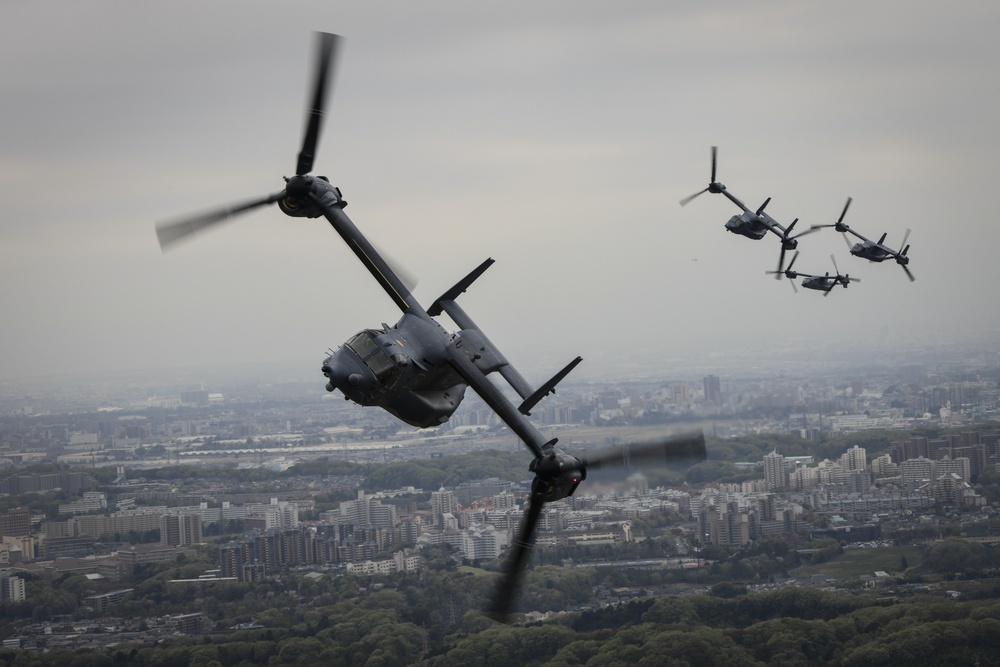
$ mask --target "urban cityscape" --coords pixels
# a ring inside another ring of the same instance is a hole
[[[0,667],[797,667],[1000,666],[1000,318],[989,297],[1000,227],[991,224],[991,177],[997,172],[996,3],[461,3],[201,2],[139,3],[5,3],[0,44],[12,66],[0,70],[4,242],[0,245],[3,333],[0,367]]]
[[[2,596],[9,612],[3,647],[19,651],[99,649],[107,644],[267,630],[263,613],[238,619],[182,605],[172,613],[139,619],[134,612],[143,606],[144,577],[160,576],[164,589],[268,587],[291,576],[351,578],[367,584],[381,578],[426,576],[429,559],[496,572],[515,538],[528,490],[528,452],[481,401],[470,395],[448,423],[433,429],[411,429],[380,410],[360,407],[307,381],[193,381],[189,377],[152,384],[112,379],[46,389],[7,382],[0,397],[0,496],[8,500],[0,517]],[[998,365],[957,355],[944,363],[868,364],[845,369],[826,360],[823,371],[749,369],[672,378],[637,377],[566,383],[535,410],[532,420],[570,449],[581,450],[699,429],[707,435],[708,461],[685,469],[630,469],[616,477],[593,476],[571,497],[548,505],[539,524],[537,563],[577,571],[611,567],[620,572],[661,572],[656,586],[593,586],[586,601],[552,601],[529,590],[524,594],[524,618],[537,620],[574,610],[613,608],[636,596],[705,592],[732,581],[755,591],[786,586],[904,588],[907,569],[873,570],[846,582],[800,573],[812,563],[860,546],[906,549],[915,561],[935,542],[973,534],[979,545],[1000,542],[998,451],[1000,444]],[[477,465],[466,479],[421,467],[455,457],[498,463],[494,474]],[[778,542],[791,550],[767,563],[740,555]],[[69,582],[75,597],[53,604],[53,592]],[[909,588],[928,588],[929,577],[915,577]]]

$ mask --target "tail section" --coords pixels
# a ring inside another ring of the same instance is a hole
[[[506,358],[457,302],[458,296],[465,292],[477,278],[483,274],[495,261],[489,257],[435,301],[426,312],[434,318],[444,312],[458,325],[464,348],[471,344],[472,360],[483,373],[498,372],[523,400],[518,409],[524,415],[530,414],[530,410],[545,396],[555,391],[555,387],[583,358],[578,356],[548,381],[535,390],[528,382]]]

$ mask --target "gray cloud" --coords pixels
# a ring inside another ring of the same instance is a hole
[[[349,3],[181,2],[6,3],[0,23],[0,147],[0,309],[0,377],[250,360],[310,362],[360,328],[396,319],[395,309],[324,222],[285,219],[277,210],[260,211],[161,256],[153,231],[153,222],[279,190],[299,147],[314,29],[338,32],[347,38],[317,167],[343,188],[355,223],[422,277],[417,296],[428,302],[489,254],[499,261],[464,298],[466,307],[514,360],[541,356],[606,358],[646,351],[664,362],[735,348],[753,352],[797,336],[901,339],[926,330],[942,336],[998,328],[993,257],[1000,235],[992,216],[991,180],[998,171],[997,7],[981,2],[720,3],[677,10],[662,3]],[[893,244],[911,227],[912,285],[895,265],[870,265],[851,256],[831,230],[803,240],[799,268],[820,273],[831,268],[829,254],[862,283],[828,297],[793,291],[763,275],[778,261],[776,240],[748,241],[722,229],[734,208],[722,198],[705,196],[682,210],[676,202],[707,182],[709,145],[720,145],[720,179],[749,204],[773,196],[769,211],[780,220],[805,225],[833,222],[848,195],[854,197],[849,223],[873,238],[885,231]]]

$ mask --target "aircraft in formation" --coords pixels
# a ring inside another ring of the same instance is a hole
[[[780,279],[782,275],[789,279],[794,291],[798,291],[794,281],[799,278],[803,278],[801,286],[805,288],[824,292],[824,296],[829,296],[830,291],[839,284],[845,288],[852,282],[860,282],[860,279],[845,274],[841,275],[837,267],[835,257],[831,255],[836,273],[832,276],[828,272],[822,276],[794,271],[792,268],[800,252],[796,251],[786,268],[778,271],[765,271],[769,274],[775,274],[776,279]]]
[[[722,194],[742,210],[741,214],[734,215],[724,225],[728,231],[756,240],[762,239],[770,232],[779,238],[781,245],[777,270],[766,272],[788,276],[794,257],[787,268],[783,269],[786,251],[798,249],[798,238],[827,227],[832,227],[843,234],[846,242],[848,232],[862,241],[848,246],[852,255],[874,262],[881,262],[892,257],[902,268],[912,282],[915,278],[908,267],[909,259],[907,255],[910,246],[906,244],[910,231],[906,230],[901,245],[901,250],[894,250],[884,244],[885,233],[878,242],[870,240],[848,226],[843,221],[852,200],[849,197],[837,223],[814,226],[793,236],[792,230],[800,219],[795,218],[787,228],[764,211],[772,199],[768,196],[758,209],[751,209],[731,193],[724,184],[716,180],[717,170],[717,147],[713,146],[711,150],[711,178],[707,187],[681,200],[681,206],[685,206],[703,193]],[[804,287],[823,290],[828,296],[829,290],[822,286],[829,277],[831,281],[829,288],[841,283],[845,288],[848,282],[857,282],[854,278],[848,280],[838,272],[838,276],[809,276],[809,280],[816,279],[810,284],[803,283]],[[808,274],[792,273],[804,277]]]
[[[892,258],[901,266],[911,282],[916,279],[908,268],[909,258],[907,254],[909,247],[907,240],[911,230],[908,227],[904,234],[899,251],[894,250],[884,244],[887,233],[883,233],[878,242],[872,241],[849,227],[843,221],[852,200],[849,196],[841,214],[836,223],[825,225],[814,225],[810,229],[818,229],[826,227],[832,227],[842,233],[852,255],[877,263]],[[852,245],[847,237],[848,232],[862,241]]]
[[[791,232],[798,222],[797,218],[786,228],[764,211],[771,200],[769,196],[755,211],[749,208],[729,191],[723,183],[716,181],[717,165],[717,147],[713,146],[711,152],[711,177],[708,187],[685,198],[680,201],[681,206],[685,206],[700,195],[706,192],[723,195],[743,210],[742,214],[732,216],[725,226],[728,231],[755,240],[760,240],[770,232],[776,235],[781,242],[781,248],[778,265],[779,272],[784,262],[785,251],[794,250],[798,247],[798,238],[811,233],[816,230],[810,229],[793,236]]]
[[[321,366],[328,392],[338,391],[359,405],[380,407],[406,423],[421,428],[440,426],[453,414],[471,387],[530,451],[533,457],[528,468],[534,475],[525,512],[508,555],[488,614],[506,621],[516,601],[520,581],[534,547],[539,520],[546,504],[572,495],[590,470],[606,467],[677,462],[693,464],[706,458],[704,435],[700,432],[661,439],[655,442],[617,446],[572,454],[557,445],[558,438],[545,437],[528,418],[532,409],[582,360],[577,356],[549,380],[534,388],[518,371],[456,301],[493,263],[493,258],[485,260],[425,309],[412,294],[412,288],[344,213],[347,204],[341,192],[326,177],[312,175],[330,81],[340,40],[339,36],[319,32],[317,59],[303,142],[292,177],[285,177],[285,188],[275,193],[187,218],[159,224],[156,229],[162,249],[243,213],[273,204],[290,217],[326,219],[403,314],[396,325],[367,328],[354,335],[324,360]],[[522,400],[517,406],[488,376],[496,371]],[[444,312],[460,329],[450,334],[434,318]]]

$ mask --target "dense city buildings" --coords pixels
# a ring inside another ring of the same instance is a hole
[[[0,593],[3,601],[18,601],[31,594],[24,581],[80,575],[102,583],[82,604],[99,613],[132,596],[135,573],[208,547],[219,565],[198,579],[250,586],[295,570],[376,576],[419,571],[428,550],[471,564],[496,562],[512,545],[528,494],[528,452],[481,401],[471,394],[447,424],[426,431],[404,426],[386,413],[338,400],[307,383],[252,388],[245,386],[206,387],[200,384],[141,392],[125,387],[87,405],[82,393],[0,397],[0,491],[14,498],[59,497],[41,510],[29,503],[0,512]],[[650,469],[602,483],[593,477],[570,498],[548,504],[538,523],[537,545],[553,559],[570,562],[604,550],[638,549],[643,541],[672,535],[661,567],[703,567],[699,551],[715,547],[734,550],[770,540],[800,541],[827,536],[843,543],[879,538],[885,526],[919,525],[923,517],[991,510],[976,483],[996,470],[1000,432],[993,421],[1000,409],[996,371],[906,366],[883,374],[794,376],[784,372],[755,375],[698,374],[658,379],[642,377],[564,385],[533,411],[532,419],[571,450],[605,446],[698,427],[709,437],[709,463],[723,465],[715,476],[662,476]],[[311,462],[394,464],[488,451],[517,453],[525,467],[507,477],[482,474],[421,487],[372,488],[361,475],[308,476]],[[180,615],[174,625],[197,627],[200,617]],[[238,473],[239,483],[214,474],[215,469]],[[38,464],[51,466],[46,472],[24,472]],[[275,483],[299,469],[308,473]]]

